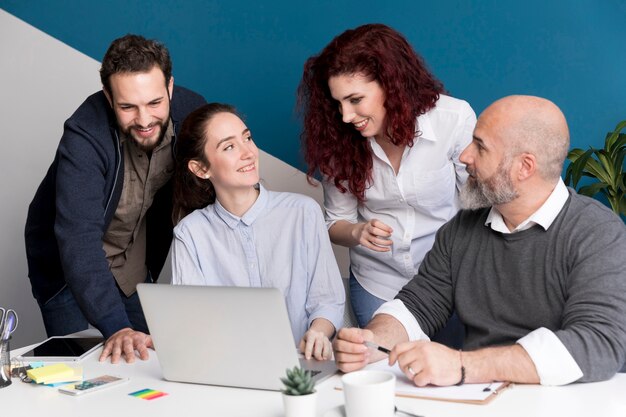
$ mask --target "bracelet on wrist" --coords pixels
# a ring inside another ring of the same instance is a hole
[[[454,385],[458,386],[462,385],[465,383],[466,375],[466,370],[463,363],[462,352],[461,348],[460,350],[459,348],[459,355],[461,366],[460,368],[461,372],[461,377],[459,382]]]

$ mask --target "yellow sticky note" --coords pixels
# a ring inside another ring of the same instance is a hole
[[[59,386],[64,385],[68,383],[72,383],[79,382],[83,380],[83,367],[77,367],[75,368],[70,368],[75,372],[70,377],[62,376],[50,378],[46,379],[45,385],[52,386]]]
[[[49,365],[38,368],[27,370],[27,376],[37,383],[46,383],[66,381],[66,378],[71,379],[74,375],[74,369],[63,363],[58,363],[60,364]]]

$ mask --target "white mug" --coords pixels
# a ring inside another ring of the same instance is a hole
[[[342,377],[342,381],[345,400],[345,405],[346,417],[393,417],[395,413],[395,406],[394,401],[396,382],[395,375],[389,372],[369,370],[363,370],[346,374]]]

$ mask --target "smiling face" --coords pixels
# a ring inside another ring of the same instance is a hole
[[[209,163],[208,167],[199,165],[197,160],[190,162],[189,169],[199,177],[205,179],[210,179],[218,196],[222,193],[231,193],[239,189],[248,189],[259,182],[258,159],[258,150],[252,138],[250,131],[239,117],[232,113],[222,112],[213,116],[205,126],[205,136],[206,140],[204,148],[206,159]]]
[[[111,75],[110,80],[111,94],[104,90],[116,116],[118,125],[123,134],[133,140],[138,147],[146,152],[155,148],[162,140],[169,122],[170,102],[173,85],[173,78],[170,79],[169,86],[166,86],[165,78],[160,68],[156,66],[147,72],[127,73],[118,73]]]
[[[343,121],[350,124],[365,137],[376,137],[376,139],[384,139],[384,133],[386,129],[386,110],[384,106],[385,98],[385,94],[379,83],[361,74],[346,74],[329,77],[328,84],[332,96],[337,102]]]

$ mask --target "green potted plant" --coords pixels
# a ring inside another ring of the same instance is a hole
[[[566,171],[565,184],[572,184],[575,189],[582,177],[590,177],[596,179],[597,181],[579,188],[578,193],[592,197],[599,192],[605,196],[614,212],[619,215],[626,216],[626,172],[624,168],[624,161],[626,153],[626,133],[621,133],[626,127],[626,119],[617,125],[614,131],[607,134],[604,148],[598,149],[591,147],[585,151],[579,148],[572,149],[568,154],[568,158],[571,162]]]
[[[280,378],[284,385],[284,389],[282,390],[282,394],[286,417],[315,417],[316,413],[316,399],[317,395],[314,389],[311,372],[296,366],[292,369],[286,369],[286,377]]]

